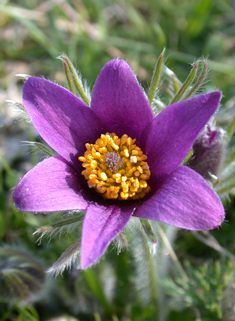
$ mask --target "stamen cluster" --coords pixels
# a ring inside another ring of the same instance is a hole
[[[86,144],[86,149],[85,155],[77,158],[83,163],[82,166],[86,169],[82,171],[82,173],[88,182],[88,187],[93,188],[106,199],[131,200],[141,199],[149,192],[150,188],[146,181],[150,179],[150,172],[149,167],[146,161],[147,157],[138,146],[134,144],[136,140],[125,134],[120,138],[114,133],[107,133],[101,135],[99,139],[96,140],[95,144]]]

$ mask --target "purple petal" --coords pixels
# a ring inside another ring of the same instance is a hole
[[[149,103],[136,79],[136,78],[128,64],[122,60],[110,60],[103,68],[98,77],[93,90],[91,104],[92,110],[108,125],[112,132],[114,132],[119,136],[126,134],[133,138],[139,139],[142,131],[145,127],[154,117],[154,115],[150,107]]]
[[[82,234],[81,253],[81,268],[86,268],[88,267],[101,257],[110,243],[125,227],[134,211],[134,206],[130,205],[130,206],[123,207],[115,205],[105,206],[98,205],[94,204],[90,204],[85,216],[83,224]]]
[[[33,212],[46,212],[68,210],[79,210],[87,208],[87,203],[83,198],[80,191],[80,185],[77,173],[72,166],[68,165],[61,156],[55,156],[41,162],[23,177],[14,191],[13,198],[16,208],[22,211]]]
[[[75,165],[80,163],[76,157],[83,155],[85,148],[85,143],[94,143],[99,138],[101,133],[105,133],[109,130],[90,108],[85,105],[82,101],[66,89],[47,80],[34,77],[30,77],[23,87],[23,103],[34,125],[41,136],[53,149],[67,160],[72,161]]]
[[[150,168],[152,180],[157,180],[170,174],[185,158],[197,137],[200,132],[206,124],[219,105],[221,94],[220,92],[215,92],[204,95],[201,95],[191,99],[173,104],[160,113],[145,129],[141,138],[141,144],[140,146],[148,157],[148,164]]]
[[[140,206],[135,213],[135,216],[159,221],[189,230],[209,230],[220,226],[224,219],[224,208],[218,196],[206,181],[197,173],[191,169],[185,166],[179,166],[165,181],[161,187],[156,191],[154,195]]]

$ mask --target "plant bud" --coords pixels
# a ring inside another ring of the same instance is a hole
[[[212,131],[209,125],[207,125],[202,132],[198,137],[193,146],[193,155],[186,164],[193,169],[201,175],[207,180],[211,181],[211,174],[217,176],[221,165],[223,161],[224,151],[224,142],[222,136],[224,135],[220,129]]]

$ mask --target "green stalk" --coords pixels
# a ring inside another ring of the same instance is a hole
[[[158,223],[158,231],[161,237],[163,242],[167,249],[170,255],[172,260],[185,281],[186,282],[190,281],[189,280],[187,275],[180,263],[177,256],[172,247],[163,230]]]
[[[145,232],[149,238],[153,243],[157,243],[157,237],[154,233],[149,221],[150,220],[145,219],[141,219],[140,217],[140,221],[143,228]]]
[[[157,284],[156,273],[153,256],[150,252],[150,250],[147,242],[143,234],[142,236],[143,244],[146,255],[146,257],[148,264],[149,272],[149,276],[151,288],[152,300],[154,304],[158,305],[158,289]]]
[[[172,73],[171,79],[172,79],[174,90],[175,93],[179,91],[180,87],[179,81],[175,74],[176,73]]]
[[[108,301],[103,290],[99,280],[94,272],[91,268],[87,269],[82,271],[82,272],[89,286],[93,293],[100,302],[108,315],[111,316],[113,313],[113,309],[109,302]]]
[[[189,98],[199,89],[206,77],[208,72],[207,63],[206,61],[203,61],[203,64],[201,73],[196,82],[193,86],[192,88],[186,96],[185,99],[188,99]]]
[[[66,55],[62,55],[59,57],[63,60],[64,64],[66,63],[68,67],[68,68],[73,80],[73,82],[79,94],[82,99],[88,106],[90,105],[90,101],[86,95],[83,89],[82,85],[75,68],[74,67],[72,63]]]
[[[165,50],[166,49],[164,49],[159,57],[157,62],[155,66],[155,67],[151,81],[150,86],[148,93],[148,98],[150,105],[152,104],[157,88],[159,83],[162,69],[163,59],[164,54]]]
[[[194,79],[197,71],[198,65],[195,63],[187,78],[179,90],[176,94],[174,98],[171,103],[171,104],[176,102],[180,101],[184,94],[187,88],[190,86]]]
[[[70,91],[75,95],[76,95],[76,91],[74,85],[70,72],[69,68],[66,62],[64,61],[63,60],[64,68],[65,72],[69,87]]]

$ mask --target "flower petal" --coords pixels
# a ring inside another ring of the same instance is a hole
[[[185,166],[179,166],[165,181],[162,185],[149,200],[145,201],[135,212],[135,216],[159,221],[189,230],[209,230],[220,226],[224,219],[224,211],[223,206],[218,196],[206,181],[197,173],[191,169]]]
[[[101,133],[105,133],[109,130],[90,108],[85,105],[82,101],[66,89],[47,80],[40,78],[30,77],[25,84],[23,90],[23,103],[35,127],[44,140],[58,153],[63,156],[66,160],[71,161],[75,164],[79,164],[77,157],[83,155],[85,148],[85,143],[94,143],[99,138]]]
[[[101,257],[112,240],[124,229],[134,211],[134,206],[127,206],[123,207],[114,205],[107,206],[103,206],[99,205],[93,203],[89,205],[83,224],[82,234],[81,253],[81,268],[86,268],[88,267]]]
[[[91,106],[92,110],[110,127],[111,131],[116,133],[119,136],[126,134],[133,138],[139,139],[142,131],[145,127],[154,117],[154,115],[150,107],[149,103],[136,79],[136,78],[128,64],[122,60],[112,60],[104,66],[99,75],[95,84],[92,95]]]
[[[79,210],[87,208],[87,203],[83,198],[80,191],[80,186],[77,173],[72,166],[68,165],[64,159],[60,156],[55,156],[41,162],[24,176],[16,188],[13,194],[13,198],[16,208],[22,211],[33,212],[46,212],[68,210]]]
[[[221,94],[219,91],[207,94],[198,96],[189,100],[175,103],[168,107],[157,116],[145,129],[141,138],[141,142],[140,146],[144,152],[148,157],[148,164],[150,168],[152,181],[157,180],[170,174],[185,158],[197,137],[212,115],[216,110],[219,104]]]

